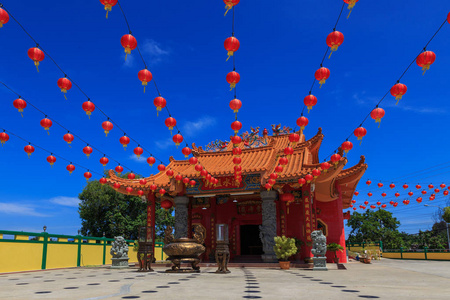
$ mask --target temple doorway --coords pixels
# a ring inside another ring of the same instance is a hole
[[[259,225],[240,225],[240,243],[241,255],[263,255],[263,249],[262,242],[259,235]]]

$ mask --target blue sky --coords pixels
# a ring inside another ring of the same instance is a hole
[[[216,139],[228,139],[232,133],[230,125],[234,117],[228,105],[233,96],[225,80],[226,74],[233,69],[231,62],[227,62],[223,42],[231,34],[231,14],[223,18],[224,6],[221,0],[196,2],[175,0],[170,3],[164,1],[123,1],[123,6],[135,37],[159,87],[188,142],[203,146]],[[131,136],[167,163],[170,156],[182,159],[181,150],[176,148],[164,123],[166,112],[157,117],[152,102],[157,93],[150,85],[144,95],[136,74],[143,66],[135,50],[126,61],[119,37],[129,32],[118,7],[114,7],[107,21],[102,5],[97,1],[60,2],[56,1],[6,1],[2,2],[41,45],[91,98]],[[391,86],[444,20],[449,9],[441,0],[417,1],[363,1],[358,1],[348,21],[346,8],[337,29],[345,34],[344,44],[323,64],[331,70],[331,76],[324,86],[313,90],[319,101],[308,116],[310,122],[305,132],[307,138],[313,136],[321,126],[325,135],[320,154],[321,160],[341,144]],[[332,30],[342,4],[340,0],[294,1],[243,1],[236,8],[236,36],[242,44],[236,55],[236,69],[241,75],[236,96],[244,103],[239,115],[244,131],[254,127],[269,128],[273,123],[294,127],[326,46],[325,39]],[[379,180],[386,182],[413,172],[446,162],[448,158],[447,117],[449,110],[448,67],[450,63],[448,48],[450,25],[446,24],[428,48],[437,54],[436,62],[424,76],[415,63],[401,81],[408,86],[408,92],[397,106],[390,94],[381,106],[387,111],[379,129],[370,118],[365,125],[368,133],[360,147],[353,137],[354,148],[348,155],[350,167],[358,162],[360,155],[365,155],[369,167],[362,182],[369,178],[375,183]],[[40,231],[45,224],[52,233],[75,234],[80,227],[76,198],[86,184],[79,167],[70,177],[65,167],[68,163],[58,160],[51,169],[45,159],[48,154],[38,150],[28,160],[23,150],[24,142],[13,137],[0,151],[1,182],[0,187],[0,228],[10,230]],[[148,175],[157,171],[149,168],[144,159],[138,161],[132,156],[133,142],[126,153],[118,142],[121,132],[113,129],[106,139],[101,127],[104,117],[96,110],[89,120],[80,105],[87,99],[73,87],[65,99],[55,83],[62,74],[47,57],[42,63],[38,74],[26,51],[35,45],[12,19],[0,31],[2,43],[0,47],[1,66],[0,79],[50,116],[98,148],[138,173]],[[0,126],[60,155],[101,173],[103,168],[98,161],[102,155],[95,151],[88,160],[80,150],[86,145],[75,139],[71,148],[62,140],[63,130],[54,125],[48,136],[38,123],[44,116],[30,107],[26,108],[23,119],[12,105],[15,96],[0,86]],[[435,209],[412,203],[408,207],[398,206],[394,213],[402,222],[402,230],[413,232],[430,227]],[[400,178],[410,183],[450,183],[450,177],[443,164],[442,169],[419,176]],[[361,194],[378,190],[368,188],[362,183]],[[432,205],[445,205],[445,200],[438,197]]]

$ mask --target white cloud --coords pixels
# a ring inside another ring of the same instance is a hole
[[[1,213],[18,215],[26,216],[47,217],[48,215],[37,212],[35,207],[33,205],[25,204],[4,203],[0,203],[0,211]]]
[[[148,158],[142,155],[141,155],[139,159],[135,154],[133,154],[129,156],[129,160],[130,159],[136,162],[143,163],[147,163],[146,161],[147,159]]]
[[[193,122],[191,121],[186,122],[183,127],[183,133],[188,136],[194,136],[196,133],[216,124],[216,119],[213,118],[208,116],[204,116],[199,119]]]
[[[141,49],[143,54],[150,57],[150,59],[149,63],[151,64],[155,64],[160,62],[170,54],[170,50],[164,50],[159,43],[152,39],[147,39],[144,43]]]
[[[122,52],[121,59],[124,61],[123,66],[129,68],[134,66],[134,62],[135,58],[134,58],[133,54],[124,55],[126,54]],[[125,58],[126,56],[126,60]]]
[[[155,143],[158,148],[163,149],[167,149],[168,147],[173,145],[174,146],[175,144],[172,139],[173,138],[169,138],[161,141],[156,141]]]
[[[52,203],[64,206],[74,207],[78,207],[80,202],[80,200],[76,197],[69,197],[63,196],[60,196],[52,198],[49,201]]]

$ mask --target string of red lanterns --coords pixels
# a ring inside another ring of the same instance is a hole
[[[57,85],[67,100],[66,93],[74,86],[88,99],[82,104],[82,108],[90,118],[90,116],[95,109],[95,108],[106,117],[107,121],[103,122],[102,127],[106,134],[115,126],[126,135],[125,131],[115,122],[99,107],[95,105],[83,89],[69,76],[64,71],[58,64],[39,44],[18,20],[2,5],[0,8],[0,25],[6,24],[9,20],[10,16],[37,46],[28,49],[28,56],[34,63],[39,72],[38,66],[44,59],[47,56],[63,74],[64,77],[57,79]],[[114,5],[119,4],[117,0],[101,0],[100,2],[104,5],[105,11],[109,12]],[[123,39],[126,46],[125,51],[130,51],[134,49],[133,46],[132,39],[128,37]],[[26,103],[17,100],[14,105],[21,113],[26,106]],[[143,145],[133,138],[128,137],[152,157],[156,157],[147,149],[142,146]],[[148,80],[148,73],[144,73],[141,77]],[[164,162],[157,158],[161,163]]]

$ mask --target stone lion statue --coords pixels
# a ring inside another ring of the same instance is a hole
[[[326,238],[321,230],[316,230],[311,233],[312,243],[312,249],[311,251],[314,256],[317,257],[325,256],[327,250],[326,239]]]
[[[111,247],[110,253],[113,257],[114,258],[128,258],[128,251],[129,249],[124,238],[125,237],[119,236],[114,238],[116,239],[112,242]]]

